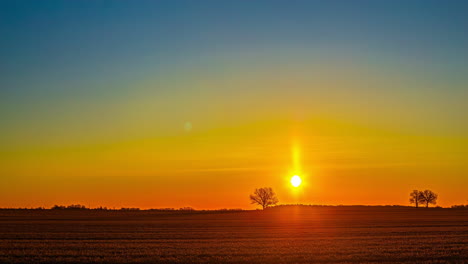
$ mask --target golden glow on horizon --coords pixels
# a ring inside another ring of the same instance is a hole
[[[300,177],[298,175],[294,175],[291,179],[291,184],[295,187],[299,187],[301,185],[302,181]]]
[[[245,198],[256,188],[262,186],[272,186],[282,203],[347,204],[407,204],[407,186],[420,186],[423,179],[429,177],[432,181],[424,186],[437,192],[445,198],[439,204],[445,206],[462,203],[468,179],[460,177],[468,171],[466,157],[458,155],[468,143],[464,140],[400,134],[333,120],[308,120],[301,123],[281,121],[258,122],[249,124],[201,130],[197,121],[189,120],[194,125],[191,133],[185,133],[180,122],[173,124],[181,134],[170,137],[158,137],[104,144],[73,145],[60,148],[49,146],[32,147],[16,152],[3,150],[0,173],[4,184],[0,184],[0,207],[50,207],[56,204],[80,203],[93,206],[155,208],[191,206],[198,209],[235,208],[249,208]],[[298,188],[293,187],[290,182],[293,175],[301,176],[302,182]],[[220,199],[212,200],[213,194],[219,191],[225,194]],[[439,177],[441,172],[448,173],[445,179]],[[25,192],[18,192],[15,186],[21,187]],[[364,182],[380,188],[369,188]],[[175,194],[177,198],[167,199]]]

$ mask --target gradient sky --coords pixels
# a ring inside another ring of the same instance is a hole
[[[269,186],[275,188],[281,203],[344,204],[407,204],[412,189],[431,189],[439,194],[439,205],[466,204],[468,197],[468,2],[464,1],[78,1],[59,1],[0,1],[0,207],[30,207],[77,203],[88,206],[137,207],[253,208],[247,197],[257,187]],[[303,185],[296,190],[287,181],[294,174],[302,175]]]

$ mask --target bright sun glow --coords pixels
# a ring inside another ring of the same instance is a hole
[[[294,175],[291,179],[291,183],[294,187],[298,187],[301,183],[302,182],[301,178],[297,175]]]

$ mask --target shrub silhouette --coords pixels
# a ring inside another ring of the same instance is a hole
[[[77,205],[74,204],[67,206],[57,205],[55,205],[50,209],[55,210],[84,210],[89,209],[84,206],[85,205],[75,204]]]

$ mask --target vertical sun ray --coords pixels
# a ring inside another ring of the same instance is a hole
[[[299,145],[297,141],[298,140],[294,140],[292,144],[292,150],[291,148],[292,154],[293,175],[294,174],[299,174],[301,170],[300,161],[300,152]]]

